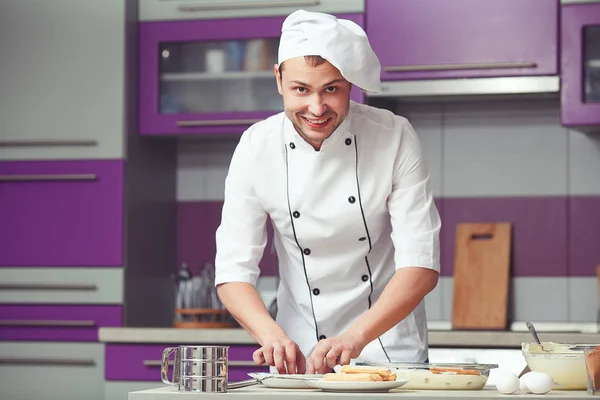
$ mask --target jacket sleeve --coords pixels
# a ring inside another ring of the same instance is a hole
[[[424,267],[440,271],[440,252],[439,235],[441,227],[441,220],[434,201],[429,174],[422,152],[420,141],[412,126],[405,118],[397,117],[396,122],[396,129],[400,131],[400,141],[394,167],[394,173],[392,187],[392,192],[388,199],[388,207],[391,218],[392,232],[391,236],[395,249],[395,266],[396,270],[403,267]]]
[[[261,205],[254,191],[254,170],[253,172],[251,137],[246,131],[242,136],[234,152],[225,182],[224,202],[221,223],[216,232],[215,285],[228,282],[245,282],[255,285],[260,272],[259,265],[267,241],[266,226],[267,214]]]

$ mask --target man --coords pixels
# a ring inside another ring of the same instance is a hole
[[[407,120],[388,111],[349,101],[352,84],[369,93],[380,91],[380,65],[363,30],[356,24],[330,15],[300,10],[290,15],[283,24],[277,64],[274,68],[278,90],[283,97],[285,111],[252,126],[243,134],[233,156],[226,181],[222,221],[217,233],[216,282],[219,297],[228,310],[261,346],[254,354],[255,363],[272,365],[280,373],[327,373],[335,366],[357,361],[388,362],[425,362],[428,356],[427,328],[423,297],[437,285],[439,269],[439,233],[441,222],[433,200],[428,172],[417,136]],[[254,287],[260,272],[258,265],[266,243],[266,216],[272,220],[281,281],[277,293],[278,314],[274,322]]]

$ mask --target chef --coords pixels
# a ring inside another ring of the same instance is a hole
[[[365,32],[355,23],[331,15],[300,10],[289,15],[283,23],[275,75],[285,111],[255,124],[244,132],[234,152],[226,179],[221,223],[217,231],[216,284],[219,297],[229,311],[261,346],[253,355],[256,364],[267,364],[280,373],[327,373],[335,366],[363,361],[378,362],[425,362],[428,358],[428,341],[424,297],[437,285],[439,270],[439,234],[441,223],[433,198],[430,179],[418,137],[408,120],[389,111],[350,101],[350,90],[354,84],[368,94],[380,91],[380,63],[370,46]],[[266,224],[269,218],[274,230],[274,242],[279,262],[280,283],[277,292],[278,313],[275,321],[271,317],[254,286],[260,273],[259,264],[267,241]]]

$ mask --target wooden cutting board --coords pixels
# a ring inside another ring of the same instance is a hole
[[[510,277],[511,223],[462,223],[457,225],[455,247],[452,324],[452,329],[464,329],[481,330],[485,329],[500,330],[507,328],[507,318],[508,296]]]

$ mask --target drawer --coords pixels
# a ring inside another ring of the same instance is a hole
[[[290,14],[300,8],[310,11],[330,13],[362,13],[365,9],[365,0],[287,0],[283,1],[279,0],[173,0],[169,1],[161,0],[140,0],[138,8],[139,12],[139,20],[145,21],[158,20],[173,20],[204,19],[277,16],[284,16]]]
[[[102,373],[104,366],[103,348],[102,344],[80,343],[36,343],[0,342],[0,399],[12,400],[54,399],[59,400],[103,400],[104,383]]]
[[[38,305],[10,305],[2,304],[0,308],[0,340],[28,340],[51,341],[98,341],[98,328],[103,327],[116,327],[122,325],[122,306],[70,306]]]
[[[106,368],[104,377],[108,381],[160,381],[160,369],[163,350],[168,347],[174,347],[178,344],[150,344],[106,344],[105,351]],[[255,346],[231,346],[229,350],[229,380],[234,381],[248,379],[247,372],[269,372],[269,367],[255,365],[252,359],[252,354],[259,347]],[[170,371],[169,379],[173,378]]]
[[[112,160],[110,161],[0,162],[0,259],[0,266],[14,267],[27,266],[39,267],[52,266],[64,267],[79,266],[123,266],[123,254],[124,160]]]
[[[167,386],[162,382],[134,381],[111,381],[104,383],[104,400],[127,400],[130,392],[154,389]]]
[[[123,268],[0,268],[0,304],[42,304],[46,303],[55,304],[121,304],[123,300]]]

